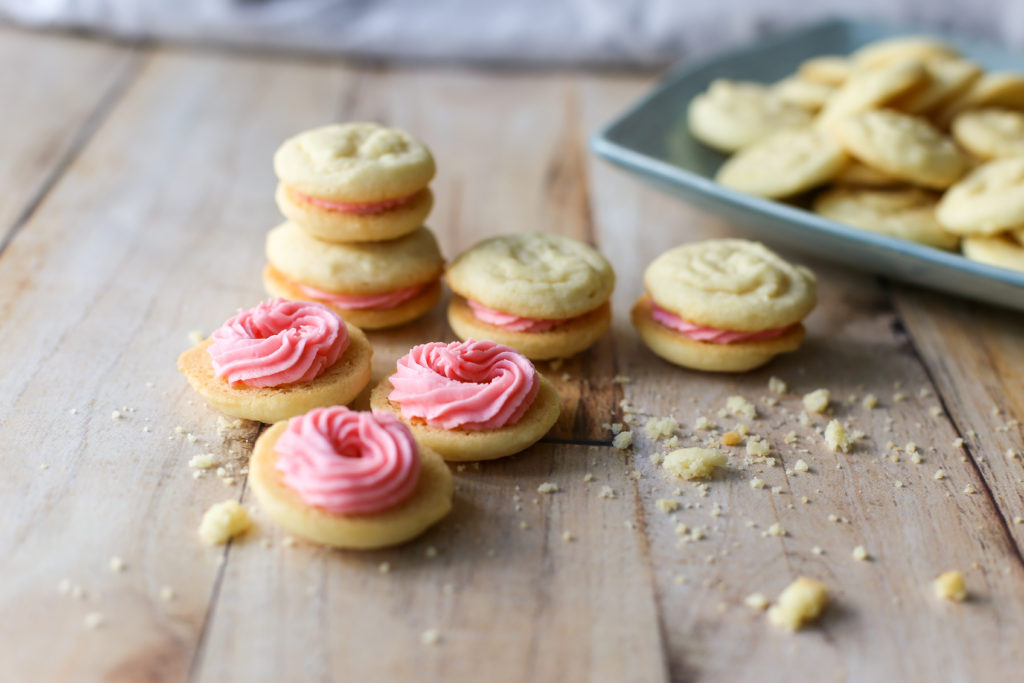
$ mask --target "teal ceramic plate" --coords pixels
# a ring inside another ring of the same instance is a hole
[[[739,230],[763,241],[843,263],[884,276],[977,300],[1024,310],[1024,274],[971,261],[959,255],[837,223],[797,207],[729,190],[713,182],[714,174],[725,157],[693,139],[686,126],[686,105],[716,77],[772,82],[792,73],[803,60],[821,54],[845,54],[874,39],[901,33],[922,33],[916,30],[835,19],[705,61],[675,68],[655,89],[591,139],[592,148],[598,155],[636,174],[657,187],[723,217]],[[951,36],[942,36],[989,70],[1009,70],[1024,73],[1024,56]]]

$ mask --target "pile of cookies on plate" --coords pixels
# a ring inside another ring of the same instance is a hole
[[[838,222],[946,250],[961,249],[966,258],[1024,272],[1024,75],[1004,72],[986,72],[947,43],[930,37],[902,36],[871,43],[846,56],[819,56],[803,62],[796,73],[773,84],[716,79],[689,104],[688,123],[693,136],[704,143],[731,156],[721,167],[715,180],[732,189],[776,200],[809,200],[812,211]]]

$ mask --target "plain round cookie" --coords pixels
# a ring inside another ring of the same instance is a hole
[[[944,230],[935,217],[935,211],[938,201],[938,195],[917,188],[881,189],[835,187],[818,196],[813,205],[814,212],[827,218],[867,230],[900,238],[946,250],[955,249],[959,243],[959,237]]]
[[[836,91],[825,104],[816,120],[823,125],[839,118],[880,107],[897,97],[911,92],[926,85],[928,77],[926,69],[917,61],[909,61],[890,64],[875,68],[856,70]]]
[[[985,160],[1002,157],[1024,156],[1024,112],[993,108],[985,108],[966,111],[956,116],[952,123],[951,132],[955,140],[970,153]]]
[[[652,262],[644,273],[645,286],[652,299],[661,307],[692,323],[723,330],[746,332],[755,332],[789,326],[802,320],[816,305],[816,278],[807,268],[790,264],[762,244],[742,239],[719,239],[689,243],[667,251]]]
[[[913,60],[924,61],[933,58],[951,58],[958,57],[960,53],[950,43],[928,36],[901,35],[874,41],[854,51],[849,57],[860,68],[871,68],[900,61]]]
[[[562,319],[575,317],[593,310],[608,300],[614,288],[615,276],[610,263],[592,247],[567,237],[541,232],[531,232],[497,236],[478,243],[455,259],[447,270],[446,279],[454,292],[493,309],[518,316],[542,319]]]
[[[829,85],[819,82],[802,78],[798,76],[790,76],[776,83],[773,87],[773,91],[782,99],[812,112],[816,112],[822,108],[827,100],[835,92],[835,86]]]
[[[783,130],[740,151],[725,162],[716,175],[716,181],[726,187],[746,193],[769,198],[783,198],[799,194],[834,179],[847,166],[849,159],[841,147],[827,133],[816,127],[809,126],[799,129]]]
[[[831,128],[837,139],[847,152],[862,162],[886,174],[894,176],[915,184],[937,189],[944,189],[956,182],[968,169],[968,159],[956,146],[952,140],[923,119],[891,110],[865,111],[864,112],[834,121]]]
[[[482,321],[474,315],[465,298],[460,296],[453,296],[448,308],[448,322],[455,334],[463,341],[470,339],[486,339],[512,348],[532,360],[547,360],[571,357],[595,344],[607,331],[611,323],[611,308],[608,301],[591,311],[571,319],[550,330],[542,332],[523,332],[510,330]]]
[[[943,106],[935,117],[940,125],[947,125],[961,112],[976,108],[993,107],[1020,110],[1024,109],[1024,76],[1011,72],[991,72],[984,74],[977,80],[962,94],[954,98]]]
[[[361,515],[337,515],[308,504],[293,490],[284,483],[281,472],[276,467],[278,455],[273,448],[287,427],[287,422],[279,422],[260,435],[255,444],[249,464],[249,482],[260,505],[275,522],[292,534],[322,545],[350,549],[373,549],[396,545],[415,538],[451,511],[454,482],[448,466],[437,453],[420,445],[421,468],[419,480],[411,496],[396,507],[375,514]]]
[[[743,82],[718,79],[711,83],[706,91],[693,98],[688,109],[688,123],[691,133],[700,141],[722,152],[733,152],[749,145],[783,128],[807,125],[812,118],[804,108],[788,102],[769,87],[759,83]]]
[[[393,389],[389,377],[384,379],[372,391],[370,401],[373,410],[391,412],[408,426],[419,443],[439,453],[444,460],[457,462],[491,460],[511,455],[526,449],[541,439],[557,421],[561,411],[559,395],[550,381],[538,372],[539,389],[531,405],[517,423],[496,429],[475,431],[434,427],[417,418],[406,420],[402,418],[399,405],[389,400],[388,396]]]
[[[971,236],[965,237],[962,243],[962,250],[965,257],[972,260],[1024,273],[1024,245],[1007,235],[997,235],[992,237],[978,236]]]
[[[423,316],[433,308],[441,298],[442,288],[439,279],[427,285],[422,292],[394,307],[382,309],[344,309],[333,305],[327,301],[319,301],[305,293],[272,266],[268,264],[264,269],[262,274],[264,287],[268,294],[296,301],[315,300],[333,310],[348,322],[362,329],[377,330],[399,326]]]
[[[799,324],[781,336],[772,339],[728,344],[716,344],[694,340],[659,323],[652,316],[652,301],[648,295],[643,295],[636,303],[631,312],[631,319],[645,345],[658,356],[669,362],[683,367],[712,372],[744,372],[765,365],[777,355],[797,350],[804,336],[804,327]]]
[[[927,85],[892,100],[888,106],[906,112],[916,114],[925,114],[939,108],[944,104],[967,91],[970,87],[982,74],[982,69],[977,64],[963,59],[955,58],[936,57],[924,61],[923,65],[928,74]]]
[[[945,193],[939,203],[936,214],[939,221],[948,231],[962,235],[990,236],[1024,225],[1024,158],[1006,158],[989,162],[978,167]]]
[[[271,424],[301,414],[318,407],[349,404],[369,384],[373,351],[364,333],[352,324],[347,324],[349,346],[333,365],[312,381],[275,387],[233,387],[224,379],[215,375],[208,349],[214,340],[207,339],[182,353],[177,362],[178,367],[194,390],[215,408],[230,416]]]
[[[274,169],[280,181],[303,194],[337,202],[362,203],[377,202],[409,196],[424,188],[434,176],[435,164],[429,150],[406,131],[387,128],[375,123],[358,122],[329,125],[307,131],[286,140],[274,154]]]
[[[394,291],[430,282],[438,278],[443,271],[444,261],[433,233],[423,226],[405,236],[386,241],[339,244],[328,243],[315,239],[293,223],[286,222],[268,232],[266,240],[266,256],[271,265],[290,280],[324,290],[347,295],[371,295]]]
[[[297,225],[313,237],[322,241],[341,243],[390,240],[400,237],[413,231],[422,225],[432,209],[434,202],[433,194],[429,188],[420,189],[409,203],[377,213],[361,214],[330,210],[316,205],[296,195],[295,191],[280,182],[274,196],[279,209],[288,220]]]

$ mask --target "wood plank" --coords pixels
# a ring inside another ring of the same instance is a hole
[[[800,352],[778,359],[767,368],[736,377],[691,372],[657,360],[641,345],[624,315],[631,301],[642,292],[642,270],[660,252],[685,241],[729,234],[728,227],[710,215],[641,186],[617,170],[596,161],[590,170],[595,221],[602,245],[633,245],[616,251],[620,286],[616,294],[619,371],[633,379],[625,388],[626,399],[644,414],[676,416],[682,443],[696,446],[712,437],[692,427],[700,414],[726,429],[743,420],[718,415],[729,395],[743,395],[756,404],[762,417],[748,424],[752,432],[766,437],[780,463],[775,467],[747,465],[741,448],[729,449],[730,465],[703,499],[692,485],[680,485],[653,466],[647,455],[665,450],[635,428],[635,461],[673,679],[758,680],[784,670],[788,679],[1012,679],[1020,654],[1001,634],[1022,627],[1024,615],[1018,596],[1024,591],[1024,567],[972,462],[952,443],[958,432],[943,412],[933,416],[931,408],[940,402],[924,368],[896,330],[899,320],[886,293],[868,277],[823,262],[809,262],[820,278],[820,305],[807,321],[808,338]],[[836,601],[820,625],[794,637],[778,632],[742,604],[743,597],[758,590],[771,598],[800,573],[826,581]],[[816,416],[812,430],[795,419],[802,409],[800,395],[820,387],[832,390],[835,416],[868,434],[849,456],[828,451],[819,432],[826,420]],[[586,125],[596,128],[644,90],[644,79],[584,79],[580,91]],[[931,579],[952,567],[966,572],[973,599],[961,605],[943,604],[932,595]],[[917,442],[924,461],[916,466],[905,451],[892,463],[885,445]],[[707,539],[678,545],[677,522],[707,528]],[[787,380],[791,391],[774,406],[767,405],[769,376]],[[690,507],[670,516],[658,510],[656,500],[671,497]],[[880,408],[868,411],[858,402],[867,392],[879,396]],[[851,550],[863,544],[873,556],[869,563],[852,560]],[[781,539],[762,535],[776,521],[789,533]],[[793,463],[800,457],[811,465],[807,475],[792,472]],[[800,439],[793,445],[784,444],[784,435],[794,430]],[[756,491],[748,483],[756,475],[768,484]],[[938,482],[932,476],[941,467],[948,477]],[[849,523],[831,523],[829,514],[845,518]],[[971,496],[961,491],[969,485],[979,492]],[[909,397],[895,403],[897,391]]]
[[[130,48],[85,40],[27,33],[0,26],[0,92],[5,93],[0,117],[6,134],[0,136],[0,187],[4,188],[5,199],[0,205],[0,248],[39,201],[105,114],[106,105],[117,100],[117,91],[129,80],[138,60],[137,52]]]
[[[1024,318],[1018,313],[902,286],[894,286],[894,300],[910,340],[941,392],[945,411],[950,415],[998,505],[1001,518],[1014,538],[1019,555],[1024,548],[1024,522],[1014,520],[1024,520],[1024,351]]]
[[[614,409],[613,370],[594,368],[610,362],[612,344],[606,341],[591,352],[554,368],[542,364],[568,400],[567,418],[548,442],[514,458],[458,471],[459,491],[454,516],[418,542],[393,550],[364,554],[281,548],[282,536],[267,519],[260,522],[260,534],[269,534],[273,552],[250,540],[232,549],[205,646],[195,669],[200,680],[319,677],[335,671],[346,678],[446,680],[658,680],[664,678],[664,665],[643,536],[625,525],[636,515],[631,491],[622,490],[614,502],[597,498],[601,482],[625,478],[625,463],[613,450],[556,443],[563,440],[591,440]],[[552,228],[588,240],[589,219],[580,204],[585,180],[577,170],[551,170],[565,153],[582,155],[583,136],[576,111],[566,110],[563,76],[391,70],[376,73],[372,84],[340,98],[341,108],[327,107],[317,113],[323,121],[368,116],[407,127],[432,145],[440,172],[433,186],[439,202],[430,223],[450,257],[493,232]],[[376,377],[389,370],[410,345],[434,338],[451,338],[439,310],[425,324],[374,335]],[[444,640],[435,650],[421,645],[421,633],[438,627]],[[535,492],[543,481],[557,482],[566,492],[548,497]],[[513,111],[502,135],[495,137],[493,123]],[[287,635],[267,625],[276,623],[297,624]],[[429,545],[442,551],[435,561],[423,558]],[[376,567],[386,560],[394,570],[379,576]],[[593,472],[596,481],[583,483],[584,467]],[[555,119],[560,122],[552,134],[540,132]],[[566,543],[560,535],[568,529],[577,540]],[[263,592],[267,597],[254,603],[245,597]],[[563,207],[567,196],[575,197],[573,210]],[[344,615],[359,615],[356,627]],[[513,107],[529,98],[530,107]]]
[[[0,439],[4,444],[5,476],[0,497],[0,552],[5,559],[0,610],[24,616],[0,625],[1,640],[19,645],[4,652],[4,674],[18,680],[180,680],[189,669],[225,551],[201,547],[194,532],[204,508],[216,501],[239,496],[241,483],[227,487],[214,475],[195,482],[186,464],[190,456],[211,450],[225,460],[247,457],[251,428],[228,440],[218,436],[216,418],[187,387],[175,368],[175,356],[188,345],[188,330],[212,328],[233,310],[261,299],[262,235],[277,219],[271,198],[274,182],[268,161],[278,140],[311,123],[308,114],[336,101],[353,78],[347,71],[314,65],[187,55],[171,51],[148,60],[118,106],[0,258],[0,347],[5,351],[5,391],[0,399]],[[85,588],[82,601],[57,592],[63,578]],[[91,611],[104,614],[106,625],[90,633],[82,621]],[[112,555],[124,558],[128,571],[116,574],[107,567]],[[161,599],[163,585],[174,589],[173,600]]]

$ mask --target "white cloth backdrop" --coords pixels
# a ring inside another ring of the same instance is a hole
[[[33,26],[83,29],[126,38],[152,38],[414,60],[462,60],[540,63],[659,64],[686,55],[708,53],[776,29],[841,15],[940,29],[948,28],[1015,46],[1024,46],[1024,0],[270,0],[0,0],[0,18]]]

